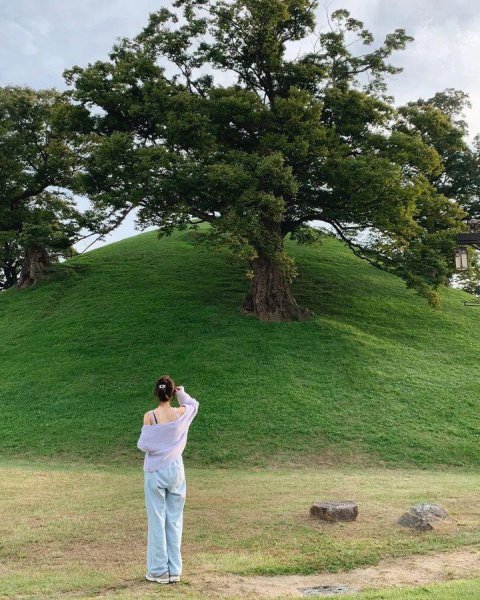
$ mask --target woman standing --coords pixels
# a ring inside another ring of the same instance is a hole
[[[147,580],[163,584],[179,582],[182,570],[181,543],[183,520],[183,511],[186,493],[186,485],[182,454],[186,444],[189,427],[197,413],[199,403],[185,392],[183,386],[177,386],[168,375],[157,380],[153,393],[159,401],[158,407],[144,415],[144,421],[137,447],[145,453],[144,466],[144,487],[148,524],[147,547]],[[171,401],[176,393],[180,408],[171,407]]]

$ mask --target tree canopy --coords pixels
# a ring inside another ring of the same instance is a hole
[[[353,251],[376,266],[396,274],[435,305],[438,301],[436,289],[452,275],[455,233],[463,229],[467,210],[473,207],[476,191],[470,184],[478,166],[465,140],[466,128],[459,116],[465,97],[452,90],[396,108],[388,94],[386,78],[401,71],[388,61],[412,40],[401,28],[387,35],[381,44],[376,44],[373,35],[344,9],[332,13],[327,31],[316,32],[315,0],[177,0],[172,7],[152,14],[146,27],[135,39],[122,39],[113,47],[108,60],[70,69],[66,74],[74,102],[90,111],[91,148],[80,186],[94,201],[98,214],[116,214],[119,219],[135,208],[141,225],[155,225],[166,234],[195,220],[208,221],[210,239],[227,246],[248,263],[251,287],[243,308],[268,321],[309,318],[310,311],[297,304],[289,287],[297,269],[283,247],[287,234],[301,241],[311,241],[316,233],[307,225],[313,221],[328,223]],[[311,43],[311,50],[293,57],[297,42]]]
[[[84,142],[80,124],[82,109],[73,106],[64,95],[54,90],[36,91],[28,88],[6,87],[0,89],[0,290],[18,284],[24,288],[40,279],[52,261],[71,252],[73,243],[85,223],[69,191],[82,158],[81,146]]]

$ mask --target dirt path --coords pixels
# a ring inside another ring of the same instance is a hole
[[[232,576],[224,577],[207,575],[199,586],[207,595],[223,597],[227,596],[264,598],[289,597],[306,597],[301,588],[336,585],[347,586],[355,591],[371,588],[379,588],[403,586],[415,586],[455,579],[480,577],[480,549],[470,548],[447,552],[397,559],[384,560],[374,567],[360,568],[347,572],[309,576],[274,576],[270,577],[260,576],[252,577]]]

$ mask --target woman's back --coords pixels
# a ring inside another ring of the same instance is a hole
[[[147,546],[147,580],[163,584],[179,582],[182,569],[181,544],[183,521],[183,510],[186,494],[186,482],[182,454],[186,444],[189,427],[197,413],[199,404],[167,375],[162,377],[155,383],[154,394],[159,400],[158,408],[144,414],[144,421],[137,447],[145,453],[144,470],[144,487],[148,521]],[[180,405],[178,409],[170,406],[175,393]]]
[[[186,444],[189,426],[198,412],[199,403],[181,388],[176,391],[180,407],[184,409],[183,414],[176,416],[173,408],[171,415],[174,419],[166,420],[169,416],[167,411],[164,416],[165,420],[154,424],[148,424],[144,421],[137,447],[145,453],[144,471],[153,471],[168,465],[181,455]],[[154,418],[158,416],[158,411],[154,413]]]
[[[146,425],[150,424],[151,425],[169,422],[178,420],[180,416],[184,414],[186,408],[182,407],[179,408],[168,406],[166,409],[160,409],[159,407],[145,414],[144,423]]]

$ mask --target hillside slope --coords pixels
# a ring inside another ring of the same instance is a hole
[[[480,310],[464,308],[461,302],[468,295],[454,290],[442,290],[443,308],[435,312],[396,279],[355,258],[339,241],[328,238],[320,248],[288,246],[298,261],[300,276],[293,286],[297,300],[315,311],[318,317],[306,323],[266,324],[240,314],[239,307],[247,286],[242,269],[227,258],[193,246],[185,232],[158,241],[155,233],[146,233],[69,260],[51,280],[26,291],[11,290],[0,295],[1,383],[0,449],[4,455],[37,456],[107,463],[119,461],[137,463],[142,460],[136,444],[144,411],[153,408],[152,387],[156,377],[167,372],[201,402],[201,411],[191,430],[187,456],[192,464],[267,464],[340,462],[433,465],[478,465],[480,344],[478,333]]]

